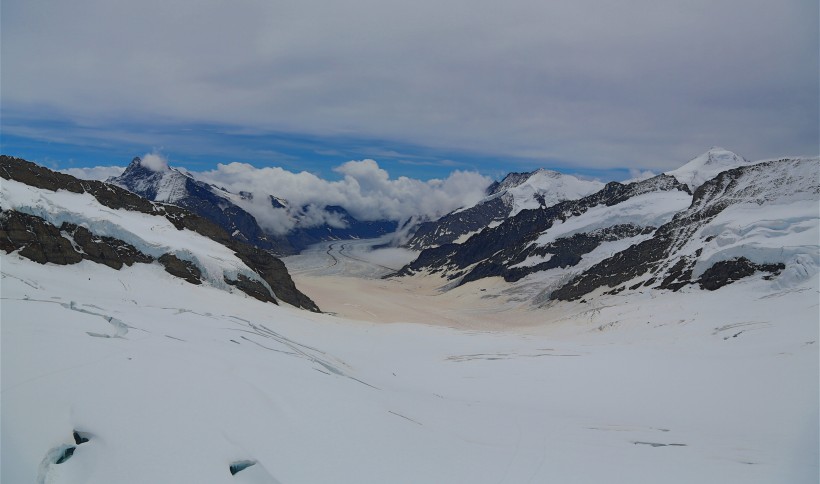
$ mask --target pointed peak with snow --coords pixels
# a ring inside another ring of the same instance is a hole
[[[187,195],[186,180],[191,177],[169,166],[166,159],[156,154],[147,154],[143,158],[135,157],[120,176],[108,178],[107,182],[118,185],[150,200],[173,203]]]
[[[687,185],[693,191],[700,185],[724,171],[746,165],[751,163],[739,155],[723,148],[717,147],[713,147],[706,152],[694,158],[684,165],[677,169],[664,173],[673,176],[680,182]]]
[[[557,179],[562,177],[572,175],[565,175],[561,173],[543,168],[539,168],[529,172],[512,172],[507,174],[501,181],[492,183],[487,189],[487,195],[490,196],[512,189],[528,182],[534,179],[543,178],[550,178]]]

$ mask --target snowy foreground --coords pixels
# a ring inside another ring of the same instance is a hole
[[[4,253],[2,260],[2,483],[327,483],[509,483],[544,482],[818,483],[818,276],[783,290],[755,276],[712,293],[698,290],[603,298],[592,304],[560,304],[548,309],[550,323],[514,331],[479,332],[416,324],[370,324],[268,304],[212,287],[195,287],[167,274],[157,265],[138,265],[118,271],[87,262],[72,266],[43,266]],[[230,469],[253,463],[233,476]]]

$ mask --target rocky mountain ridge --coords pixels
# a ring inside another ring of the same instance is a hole
[[[397,230],[398,221],[359,221],[341,206],[313,207],[291,207],[288,201],[268,193],[269,210],[279,212],[283,217],[294,218],[294,228],[286,234],[276,234],[261,227],[256,218],[243,207],[243,202],[253,200],[255,194],[245,191],[234,194],[223,188],[197,180],[189,174],[167,165],[159,166],[146,165],[140,157],[133,159],[121,176],[109,178],[107,182],[120,186],[149,200],[173,204],[187,209],[217,224],[233,237],[281,256],[297,253],[308,246],[321,241],[379,237]],[[327,223],[316,225],[306,222],[308,217],[302,217],[310,209],[329,213],[336,223]]]
[[[730,169],[703,184],[695,191],[691,205],[668,223],[658,228],[651,238],[605,259],[552,293],[551,298],[559,300],[575,300],[605,286],[618,293],[631,284],[630,288],[647,287],[676,290],[695,284],[704,289],[712,290],[757,272],[767,272],[777,276],[789,266],[790,271],[816,271],[819,263],[815,240],[812,248],[810,235],[802,238],[806,245],[787,246],[784,242],[795,232],[816,231],[816,201],[820,198],[819,159],[784,159]],[[770,220],[765,212],[766,205],[785,208],[792,213],[792,220]],[[717,219],[734,207],[744,205],[752,209],[748,212],[724,217],[725,221]],[[761,241],[745,235],[758,231],[767,232]]]
[[[671,176],[660,175],[650,179],[625,185],[617,182],[609,182],[602,190],[578,200],[568,200],[545,208],[524,210],[495,227],[488,228],[474,235],[461,244],[448,244],[422,251],[418,258],[399,272],[403,275],[426,269],[436,272],[442,271],[451,279],[459,279],[463,283],[489,276],[502,276],[509,281],[514,281],[530,272],[536,271],[555,264],[572,264],[571,260],[579,260],[583,245],[571,244],[559,244],[574,252],[561,251],[555,243],[550,247],[540,247],[532,244],[536,238],[555,224],[583,214],[596,206],[614,206],[636,196],[657,191],[679,191],[688,193],[688,188]],[[624,224],[617,230],[611,230],[607,233],[599,232],[599,237],[627,237],[642,232],[646,228]],[[522,270],[514,270],[516,265],[531,257],[542,257],[548,254],[559,256]],[[598,244],[591,244],[587,249],[591,250]]]
[[[711,290],[761,271],[781,281],[818,270],[817,240],[820,160],[816,158],[774,160],[754,164],[724,150],[713,149],[677,170],[646,180],[629,184],[609,183],[600,191],[589,196],[533,210],[525,210],[462,241],[423,250],[417,259],[398,271],[398,276],[435,272],[451,280],[450,287],[489,277],[501,277],[510,284],[523,280],[541,288],[536,301],[580,299],[598,290],[614,293],[645,288],[678,290],[689,285]]]
[[[0,177],[9,181],[3,184],[2,214],[0,218],[0,249],[41,263],[74,264],[85,259],[117,269],[137,263],[159,262],[171,274],[194,284],[200,284],[210,276],[209,283],[232,285],[255,298],[275,303],[279,300],[300,308],[318,312],[318,306],[296,288],[283,263],[264,250],[232,237],[215,223],[178,206],[150,201],[120,187],[102,182],[77,179],[69,175],[55,172],[24,160],[3,155],[0,159]],[[237,259],[233,270],[209,274],[204,264],[209,255],[184,247],[170,250],[144,239],[146,234],[136,233],[129,227],[107,220],[85,217],[80,213],[91,204],[126,214],[137,214],[157,227],[158,220],[166,220],[175,231],[187,231],[222,246],[221,250]],[[62,207],[48,197],[62,194],[72,197],[64,202],[70,204],[80,195],[91,196],[77,208]],[[139,248],[123,238],[131,238],[143,246]]]
[[[406,243],[406,247],[416,251],[462,241],[471,235],[485,228],[494,226],[524,210],[548,207],[565,200],[576,199],[594,192],[603,187],[602,182],[583,180],[573,176],[543,169],[539,169],[531,172],[514,172],[507,175],[501,181],[493,183],[487,188],[485,197],[474,205],[454,211],[436,220],[424,222],[418,225],[413,235]]]
[[[294,251],[287,242],[270,236],[261,228],[253,216],[225,197],[220,195],[212,186],[196,180],[189,175],[169,166],[156,167],[144,165],[141,158],[135,157],[120,176],[109,178],[106,182],[119,186],[149,200],[171,204],[185,208],[215,223],[233,237],[263,249],[270,250],[278,254],[285,254]]]

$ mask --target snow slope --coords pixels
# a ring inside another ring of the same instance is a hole
[[[524,210],[551,206],[565,200],[578,199],[601,189],[605,185],[598,181],[582,180],[574,176],[543,169],[527,173],[510,173],[501,181],[490,186],[487,191],[488,195],[473,205],[456,210],[443,216],[436,220],[423,222],[414,228],[414,234],[406,243],[406,247],[415,250],[436,247],[451,243],[462,243],[472,236],[487,228],[491,228],[514,216]]]
[[[630,224],[640,227],[657,227],[669,221],[678,212],[688,207],[691,202],[691,195],[681,191],[658,191],[641,194],[614,205],[598,205],[577,216],[567,218],[554,224],[537,238],[535,243],[541,245],[552,242],[561,237],[568,237],[576,233],[590,232],[599,229],[621,224]]]
[[[460,331],[424,325],[385,325],[360,323],[264,304],[206,286],[191,286],[150,265],[137,265],[118,271],[86,261],[71,267],[39,265],[7,253],[2,260],[2,454],[2,481],[51,483],[418,482],[676,482],[813,483],[818,479],[818,378],[817,277],[787,290],[772,291],[768,281],[748,280],[712,293],[688,291],[603,298],[599,306],[560,302],[544,312],[544,324],[526,333]],[[238,462],[256,463],[232,477],[229,466]],[[69,447],[75,447],[70,459],[56,463]],[[89,440],[77,445],[72,433]]]
[[[786,266],[786,274],[779,280],[785,284],[795,278],[804,279],[815,274],[820,266],[820,204],[820,162],[816,159],[796,159],[762,163],[749,166],[738,176],[725,175],[726,182],[716,184],[715,192],[706,194],[685,212],[683,216],[699,211],[705,212],[716,206],[726,206],[715,218],[697,229],[677,251],[677,255],[685,255],[697,260],[692,274],[696,277],[716,262],[742,256],[756,263],[784,262]]]
[[[742,157],[730,151],[717,147],[713,147],[708,151],[694,158],[681,167],[665,173],[674,176],[680,182],[687,185],[693,191],[698,187],[708,180],[715,177],[721,172],[751,163]]]
[[[122,209],[114,210],[101,204],[89,193],[79,194],[63,190],[53,191],[34,188],[13,180],[3,180],[0,190],[0,202],[3,210],[14,210],[39,217],[58,227],[65,221],[86,227],[97,236],[110,236],[130,244],[142,252],[156,258],[168,253],[195,264],[202,272],[206,283],[224,290],[233,290],[225,281],[226,277],[235,281],[240,274],[252,280],[258,281],[270,289],[269,285],[239,259],[231,249],[214,241],[186,229],[180,231],[166,218]]]
[[[0,186],[2,207],[40,216],[57,225],[66,220],[125,241],[151,255],[170,252],[199,264],[210,283],[196,287],[166,273],[159,264],[137,264],[117,270],[87,261],[70,266],[40,265],[11,252],[0,257],[0,481],[7,483],[317,483],[521,482],[818,483],[820,383],[818,317],[817,228],[817,182],[813,164],[796,162],[785,179],[791,192],[748,170],[695,201],[707,205],[736,199],[696,234],[705,261],[737,251],[798,250],[799,259],[773,281],[756,274],[712,292],[685,285],[678,293],[644,288],[600,296],[585,303],[552,301],[539,307],[501,307],[490,330],[446,328],[450,311],[458,311],[462,320],[477,312],[475,301],[500,307],[515,298],[508,291],[527,284],[541,290],[550,271],[534,274],[512,286],[489,287],[468,296],[464,287],[448,293],[450,303],[463,296],[462,308],[437,311],[437,295],[418,300],[430,316],[426,324],[371,324],[265,304],[223,286],[226,272],[254,275],[226,248],[153,216],[102,207],[91,195],[34,189],[5,179]],[[354,243],[321,253],[325,272],[349,266],[374,276],[364,265],[389,263]],[[662,220],[679,200],[668,194],[665,203],[649,204],[629,199],[633,220]],[[596,205],[563,227],[561,234],[593,229],[612,215]],[[649,234],[605,242],[583,257],[582,266],[622,250]],[[512,328],[506,322],[525,312],[532,326]],[[760,216],[756,200],[767,201],[765,218]],[[684,244],[675,250],[685,255],[695,248]],[[390,261],[406,255],[388,253]]]
[[[173,204],[188,196],[186,185],[190,176],[175,168],[170,167],[165,161],[154,155],[148,155],[146,159],[134,158],[123,174],[117,177],[111,177],[108,181],[130,190],[152,200]]]
[[[498,195],[510,199],[511,210],[508,216],[513,216],[522,210],[554,205],[562,201],[578,199],[602,189],[605,183],[593,180],[582,180],[574,176],[543,169],[539,169],[533,172],[522,182],[516,185],[508,187]]]

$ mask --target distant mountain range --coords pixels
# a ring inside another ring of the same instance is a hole
[[[17,158],[0,155],[0,175],[4,180],[2,186],[2,213],[0,217],[0,249],[43,264],[67,265],[87,261],[105,265],[117,270],[136,264],[160,263],[168,274],[195,285],[205,284],[227,290],[234,288],[256,299],[277,304],[281,301],[303,309],[319,311],[314,302],[296,288],[284,264],[265,250],[234,237],[209,219],[175,205],[152,201],[110,183],[78,179]],[[175,176],[160,176],[145,180],[144,189],[152,191],[153,197],[167,200],[196,199],[185,193],[208,194],[197,184]]]
[[[767,277],[780,286],[815,275],[820,267],[820,213],[820,158],[788,158],[752,163],[726,150],[714,148],[672,171],[633,183],[601,183],[545,170],[510,174],[487,188],[485,197],[475,204],[413,227],[406,247],[419,251],[418,257],[391,277],[438,274],[446,289],[493,277],[531,289],[530,298],[536,305],[555,300],[587,300],[597,295],[691,288],[713,290],[748,276]],[[235,193],[201,181],[175,168],[147,166],[136,157],[121,176],[102,182],[81,181],[22,160],[4,156],[0,160],[0,177],[38,189],[91,195],[102,206],[166,219],[177,229],[186,228],[225,247],[240,260],[220,269],[209,266],[210,255],[177,246],[158,249],[136,227],[127,227],[101,213],[80,217],[70,206],[51,210],[57,201],[43,195],[53,205],[3,200],[2,249],[42,262],[67,263],[89,260],[119,268],[124,264],[160,262],[168,272],[193,283],[206,282],[221,287],[232,286],[263,300],[282,300],[299,307],[317,310],[314,303],[296,290],[282,263],[272,255],[291,254],[319,241],[378,237],[397,230],[398,221],[359,222],[342,206],[319,207],[328,217],[315,227],[298,218],[307,211],[271,194]],[[267,232],[243,206],[262,195],[272,211],[296,218],[293,230],[283,236]]]
[[[270,194],[266,195],[270,202],[270,210],[281,212],[282,217],[296,217],[295,228],[286,234],[275,234],[262,228],[255,217],[242,207],[243,203],[258,195],[248,192],[232,193],[223,188],[197,180],[189,174],[172,167],[158,167],[146,166],[138,156],[132,160],[121,176],[108,178],[107,182],[124,188],[149,200],[172,204],[185,208],[217,224],[233,237],[279,255],[285,255],[297,253],[308,246],[321,241],[357,238],[372,238],[391,233],[396,230],[399,221],[359,221],[341,206],[317,207],[325,212],[331,214],[335,224],[312,225],[299,217],[303,210],[288,210],[290,202]]]
[[[643,181],[626,184],[612,182],[586,196],[515,211],[491,195],[474,207],[446,215],[439,220],[422,225],[409,246],[422,250],[417,259],[401,269],[396,276],[435,272],[450,280],[450,287],[489,277],[500,277],[511,284],[523,280],[541,287],[536,301],[583,299],[602,292],[642,291],[650,288],[676,290],[689,286],[712,290],[758,272],[784,282],[817,272],[820,261],[818,253],[818,215],[820,158],[786,159],[752,163],[728,151],[715,147],[678,169]],[[492,189],[507,195],[534,174],[514,174]]]
[[[486,191],[487,196],[474,205],[454,211],[436,220],[422,223],[416,228],[413,237],[405,244],[409,248],[418,250],[466,240],[470,236],[485,228],[496,225],[526,209],[546,208],[564,200],[576,199],[594,192],[603,187],[602,182],[581,180],[573,176],[542,169],[526,173],[510,173],[504,179],[489,186]]]

